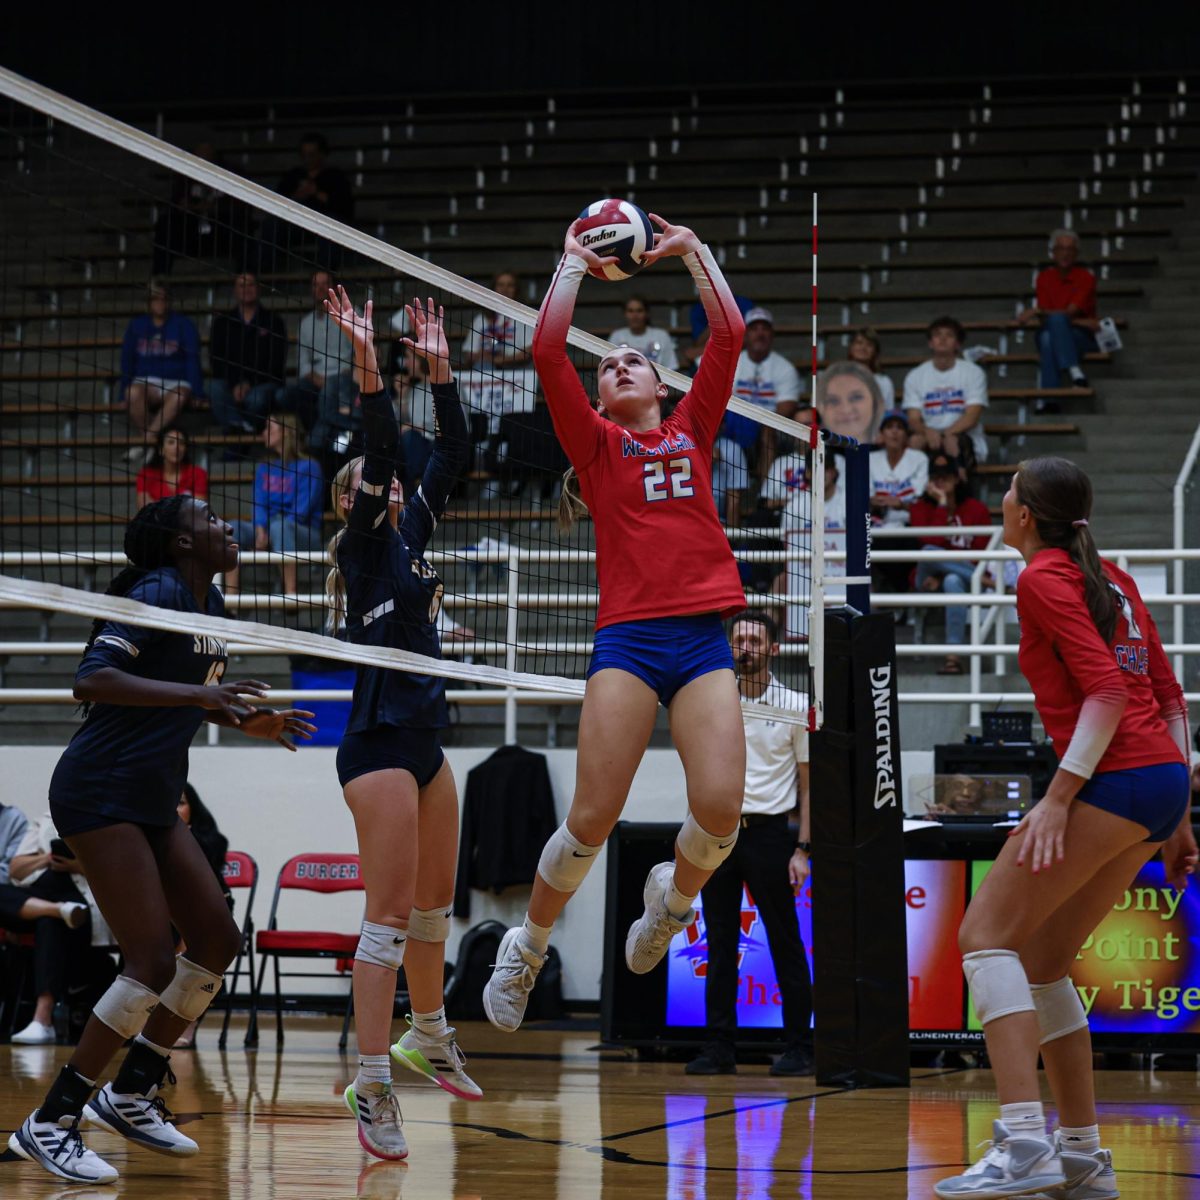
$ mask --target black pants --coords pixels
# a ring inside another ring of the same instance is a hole
[[[36,994],[50,993],[57,999],[65,997],[67,988],[86,958],[91,941],[91,923],[89,918],[80,928],[72,930],[58,917],[46,917],[31,921],[20,919],[19,912],[26,901],[34,898],[57,902],[70,901],[82,903],[83,899],[70,874],[47,870],[27,888],[6,884],[0,885],[0,926],[17,932],[32,932],[34,936],[34,985]]]
[[[706,984],[706,1015],[709,1039],[732,1044],[736,1038],[736,1006],[738,987],[738,949],[743,881],[749,890],[764,926],[783,1001],[783,1033],[788,1044],[803,1044],[809,1041],[812,1009],[811,976],[795,913],[795,897],[788,878],[788,865],[796,843],[784,813],[740,828],[738,841],[729,857],[714,873],[702,891],[708,953]]]

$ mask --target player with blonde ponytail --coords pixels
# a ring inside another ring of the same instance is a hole
[[[457,796],[453,775],[440,747],[440,731],[448,724],[443,677],[359,665],[347,730],[336,759],[339,778],[357,830],[366,910],[355,959],[353,979],[359,1071],[345,1092],[363,1148],[380,1159],[397,1160],[408,1156],[398,1103],[392,1090],[390,1057],[462,1099],[478,1099],[483,1093],[469,1077],[442,1004],[444,948],[449,929],[458,841]],[[428,363],[435,415],[435,445],[415,494],[406,501],[396,471],[400,442],[398,425],[374,352],[371,301],[359,315],[343,287],[326,300],[326,310],[351,341],[363,412],[364,454],[343,466],[332,483],[332,504],[345,523],[329,544],[332,566],[327,583],[331,626],[351,642],[441,656],[436,625],[443,585],[423,554],[467,459],[467,426],[450,365],[441,309],[417,300],[406,307],[413,336],[403,341]],[[404,965],[413,1009],[410,1030],[388,1051],[397,972]]]

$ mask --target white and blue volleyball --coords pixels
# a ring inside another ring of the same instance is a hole
[[[580,245],[602,257],[615,256],[618,261],[603,268],[588,271],[595,277],[615,281],[628,279],[644,267],[643,254],[654,246],[654,229],[646,213],[632,202],[616,199],[605,199],[589,204],[580,214],[580,223],[576,231],[576,238]]]

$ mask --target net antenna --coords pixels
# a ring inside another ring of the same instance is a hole
[[[824,722],[824,607],[825,603],[824,558],[824,479],[825,445],[820,433],[816,404],[817,397],[818,357],[818,194],[814,191],[812,195],[811,363],[810,393],[812,408],[810,432],[811,468],[810,480],[811,496],[811,551],[808,660],[811,683],[808,727],[810,731],[821,730]]]

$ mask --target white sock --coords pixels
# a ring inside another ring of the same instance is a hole
[[[1000,1105],[1000,1119],[1010,1132],[1028,1136],[1046,1137],[1046,1124],[1042,1102],[1031,1101]]]
[[[1058,1131],[1062,1148],[1077,1153],[1090,1153],[1100,1149],[1100,1139],[1098,1123],[1085,1127],[1070,1127],[1060,1126]]]
[[[672,872],[671,881],[666,890],[664,896],[665,905],[669,913],[677,919],[681,920],[687,917],[695,899],[695,895],[688,896],[680,891],[676,885],[674,872]]]
[[[527,945],[540,955],[544,955],[547,950],[552,926],[543,927],[532,922],[527,914],[523,923],[523,938]]]
[[[414,1028],[425,1037],[436,1039],[443,1037],[447,1034],[448,1028],[444,1005],[431,1013],[419,1013],[414,1010],[411,1015]]]
[[[1078,366],[1068,368],[1069,377],[1073,380],[1078,380],[1086,377],[1082,369]]]
[[[169,1059],[171,1056],[171,1050],[160,1046],[150,1041],[140,1032],[135,1036],[135,1041],[145,1045],[161,1056]]]
[[[359,1062],[359,1068],[355,1083],[391,1082],[391,1072],[390,1057],[387,1053],[378,1055],[360,1055]]]

